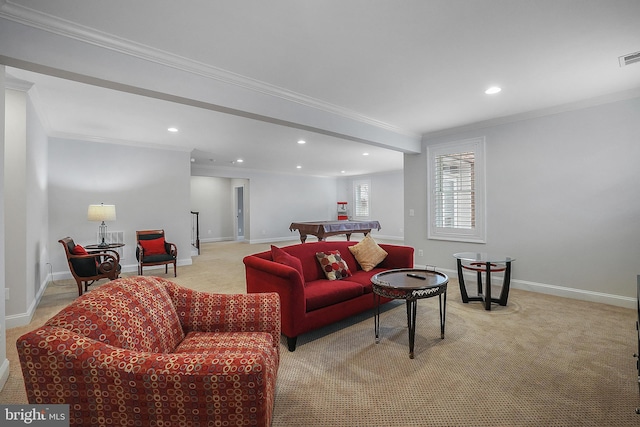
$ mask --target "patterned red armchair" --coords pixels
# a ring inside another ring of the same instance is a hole
[[[280,302],[277,294],[212,294],[187,289],[162,278],[137,276],[117,279],[81,296],[39,328],[20,337],[17,346],[29,403],[34,404],[69,404],[71,425],[81,426],[207,426],[211,425],[246,426],[270,426],[274,404],[276,379],[279,362],[280,328]]]

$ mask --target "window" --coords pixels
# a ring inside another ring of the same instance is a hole
[[[355,181],[354,185],[355,215],[356,218],[369,218],[370,214],[370,191],[371,187],[370,180],[365,180],[361,181]]]
[[[428,202],[429,208],[428,231],[428,239],[434,239],[486,243],[485,213],[484,168],[484,138],[473,139],[436,145],[427,147],[428,159]]]

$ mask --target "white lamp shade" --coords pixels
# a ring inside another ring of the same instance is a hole
[[[115,205],[108,205],[100,204],[98,205],[89,205],[88,210],[88,221],[95,221],[99,222],[104,221],[116,221],[116,210]]]

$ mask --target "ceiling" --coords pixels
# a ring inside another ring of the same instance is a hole
[[[168,147],[192,151],[197,164],[214,167],[327,176],[355,175],[402,169],[403,152],[415,152],[382,137],[368,137],[366,132],[356,135],[342,121],[382,130],[388,135],[419,142],[422,136],[460,127],[516,119],[526,114],[551,112],[568,105],[584,105],[617,96],[638,96],[640,85],[640,63],[621,67],[618,58],[640,50],[640,0],[400,0],[320,0],[225,1],[193,0],[182,3],[166,0],[112,0],[108,2],[72,0],[0,0],[0,24],[9,21],[89,44],[117,46],[121,52],[146,52],[145,61],[186,61],[232,80],[236,91],[251,91],[256,96],[287,99],[287,107],[259,114],[239,108],[233,96],[215,103],[188,102],[190,97],[172,98],[136,91],[125,85],[113,89],[61,78],[36,65],[12,67],[18,40],[0,42],[0,52],[10,76],[35,83],[38,107],[50,136],[81,138],[86,140]],[[313,127],[302,121],[296,107],[335,117]],[[496,85],[503,89],[497,95],[485,95],[485,88]],[[193,79],[215,78],[193,71]],[[178,133],[166,132],[169,126],[180,128]],[[173,83],[186,87],[187,80]]]

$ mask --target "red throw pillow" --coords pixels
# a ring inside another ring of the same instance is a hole
[[[271,244],[271,252],[273,261],[277,262],[281,264],[289,266],[297,270],[300,274],[300,276],[304,278],[303,268],[300,259],[296,257],[289,254],[280,248],[279,248]]]
[[[138,241],[143,248],[145,256],[156,255],[162,255],[167,253],[165,246],[165,239],[163,237],[155,239],[143,240]]]
[[[77,255],[88,255],[88,253],[84,247],[80,245],[76,245],[72,250],[72,254]]]
[[[336,251],[319,252],[315,254],[325,275],[328,280],[338,280],[352,275],[345,261],[343,260],[339,251],[335,250]]]

